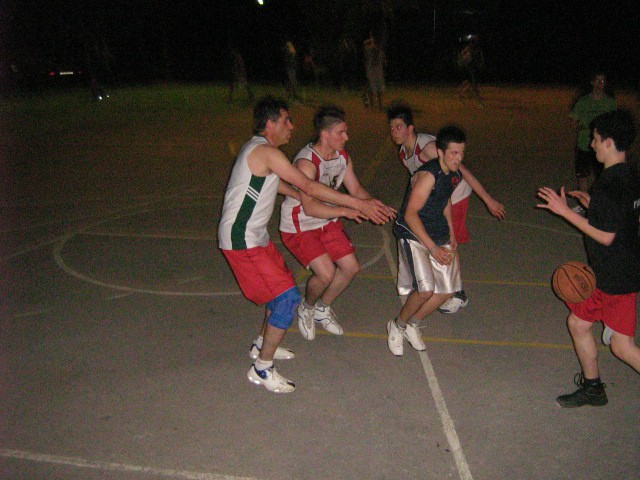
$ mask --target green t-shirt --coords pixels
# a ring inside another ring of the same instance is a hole
[[[570,116],[578,122],[577,147],[584,151],[590,150],[591,136],[590,124],[598,115],[617,109],[616,101],[612,97],[606,96],[601,99],[595,99],[589,94],[581,97],[576,103],[571,112]]]

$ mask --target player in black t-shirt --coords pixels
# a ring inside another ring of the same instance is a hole
[[[572,191],[568,194],[577,199],[587,210],[587,219],[568,207],[563,186],[559,194],[546,186],[539,190],[538,196],[547,203],[537,205],[547,209],[564,218],[584,233],[588,260],[596,275],[596,290],[592,297],[580,303],[566,303],[571,311],[568,318],[568,326],[582,370],[576,377],[575,381],[579,389],[573,393],[559,396],[556,400],[561,407],[578,407],[584,405],[602,406],[608,401],[599,373],[597,346],[592,333],[594,321],[604,322],[603,343],[609,345],[616,356],[640,373],[640,348],[635,342],[637,317],[636,302],[637,293],[640,289],[640,240],[639,236],[640,186],[636,169],[626,162],[626,153],[635,138],[635,128],[630,113],[621,109],[600,115],[592,122],[593,138],[591,145],[596,154],[597,160],[603,164],[604,170],[592,187],[589,194],[581,191]]]

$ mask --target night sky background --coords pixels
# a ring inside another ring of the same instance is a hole
[[[229,77],[229,47],[239,48],[244,57],[250,81],[281,81],[283,74],[280,46],[288,39],[295,44],[302,60],[306,51],[313,50],[316,63],[329,72],[335,68],[337,45],[343,35],[348,35],[358,47],[360,62],[362,41],[371,30],[383,39],[388,57],[387,76],[392,82],[407,83],[449,81],[457,78],[454,59],[461,35],[477,33],[487,61],[482,80],[494,82],[554,84],[576,84],[586,79],[591,71],[604,69],[617,86],[637,87],[640,76],[640,2],[602,0],[510,1],[488,0],[465,1],[373,0],[266,0],[263,7],[254,0],[187,0],[181,1],[157,0],[103,1],[1,0],[0,5],[0,52],[5,73],[9,64],[15,64],[21,75],[32,79],[44,77],[51,68],[87,68],[98,65],[106,56],[112,73],[111,81],[122,83],[140,83],[158,81],[222,81]],[[359,62],[357,70],[364,80],[364,69]],[[332,77],[328,74],[320,81],[329,84]]]

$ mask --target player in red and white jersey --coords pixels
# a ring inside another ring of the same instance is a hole
[[[437,157],[435,143],[436,137],[432,135],[424,133],[415,133],[415,138],[410,138],[402,139],[403,143],[399,144],[399,150],[398,154],[399,158],[403,164],[409,171],[412,176],[418,169],[428,161]],[[409,139],[410,143],[405,141]]]
[[[349,153],[344,149],[339,151],[331,150],[329,156],[334,158],[325,159],[321,156],[313,143],[309,143],[295,156],[294,165],[298,166],[300,161],[305,160],[312,163],[315,168],[315,175],[312,179],[337,190],[342,185],[348,166],[351,170]],[[314,217],[306,214],[301,201],[288,196],[283,203],[281,209],[280,229],[282,232],[295,233],[312,230],[323,227],[329,223],[337,221],[337,218]]]
[[[317,323],[331,333],[341,336],[344,332],[331,307],[336,298],[343,292],[360,269],[360,265],[355,255],[355,250],[346,233],[340,217],[355,219],[356,211],[320,201],[300,192],[300,200],[289,197],[282,204],[280,228],[283,242],[301,264],[313,272],[307,283],[304,299],[298,308],[298,325],[304,338],[312,341],[315,337],[315,329]],[[310,178],[335,189],[344,186],[351,196],[364,200],[372,197],[362,186],[355,175],[352,162],[345,148],[348,137],[344,110],[333,106],[320,107],[314,118],[316,139],[301,150],[294,160],[295,166]],[[395,210],[387,207],[390,219],[395,215]]]

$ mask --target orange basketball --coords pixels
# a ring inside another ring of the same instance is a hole
[[[581,262],[571,261],[560,266],[555,270],[552,280],[553,289],[558,296],[563,300],[572,303],[578,303],[590,298],[594,291],[596,286],[596,282],[595,275],[591,267]]]

